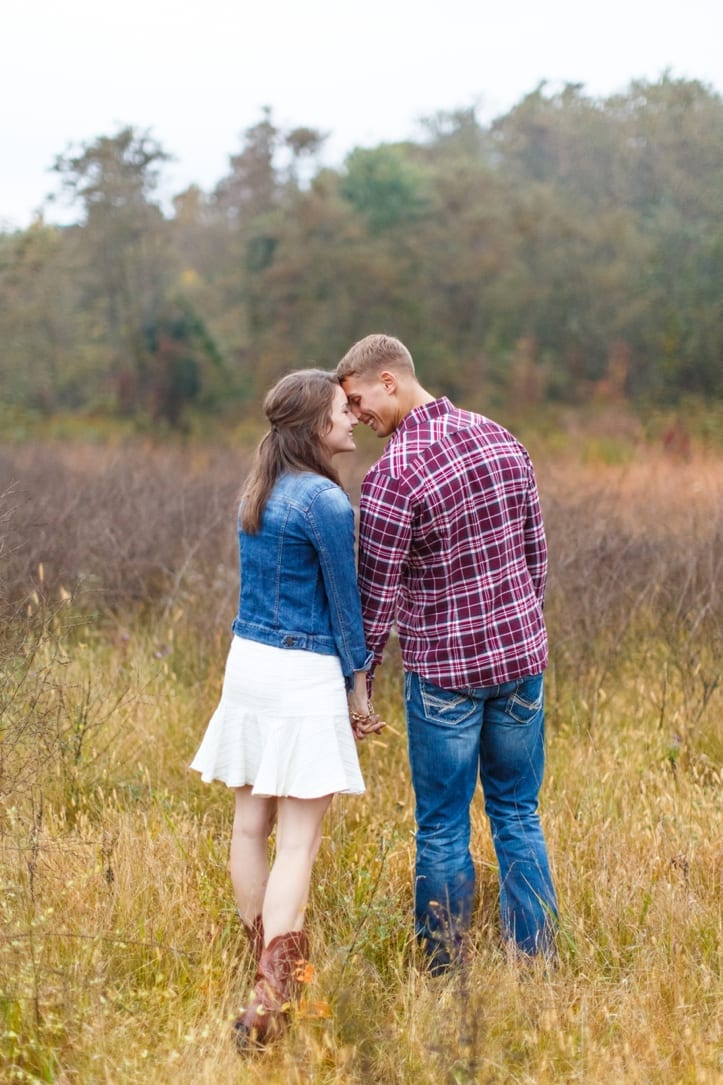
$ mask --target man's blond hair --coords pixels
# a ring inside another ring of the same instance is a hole
[[[347,352],[337,365],[336,372],[337,378],[342,382],[347,378],[353,376],[364,378],[377,374],[385,368],[389,368],[397,372],[415,376],[415,369],[411,354],[405,345],[398,339],[389,335],[376,333],[368,335],[355,343]]]

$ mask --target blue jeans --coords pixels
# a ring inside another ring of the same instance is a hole
[[[537,810],[544,767],[544,699],[542,674],[487,688],[452,691],[440,688],[413,672],[405,673],[405,692],[411,772],[416,801],[415,931],[432,959],[433,970],[446,968],[459,951],[470,924],[475,886],[475,873],[470,851],[470,808],[479,775],[499,868],[500,906],[503,936],[525,954],[552,953],[558,912],[544,837]]]

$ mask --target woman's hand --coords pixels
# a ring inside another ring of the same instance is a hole
[[[372,703],[368,703],[368,709],[366,713],[358,713],[354,711],[350,712],[352,730],[356,739],[360,740],[371,734],[380,732],[386,725],[386,721],[381,720],[379,716],[373,709]]]
[[[368,696],[365,672],[355,672],[353,688],[348,695],[351,726],[356,739],[361,740],[369,734],[380,732],[386,724],[374,710]]]

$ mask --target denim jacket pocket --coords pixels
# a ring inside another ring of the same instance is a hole
[[[543,679],[541,675],[533,676],[520,681],[510,696],[506,704],[506,711],[510,718],[520,724],[527,724],[532,722],[542,710],[544,702]]]
[[[416,676],[419,686],[419,694],[425,717],[429,720],[452,727],[458,726],[468,719],[476,710],[476,704],[474,699],[459,691],[443,689],[418,675]]]

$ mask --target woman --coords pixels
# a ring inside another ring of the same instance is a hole
[[[240,599],[220,702],[192,764],[206,782],[217,778],[236,790],[230,862],[231,877],[239,915],[247,930],[258,967],[250,1003],[233,1024],[239,1048],[265,1044],[283,1030],[290,1001],[298,991],[298,977],[309,951],[303,925],[312,867],[319,848],[322,819],[334,793],[361,794],[364,790],[354,739],[383,727],[367,699],[366,675],[371,659],[364,642],[355,567],[353,512],[331,460],[339,453],[355,450],[353,428],[357,424],[335,375],[312,369],[286,375],[268,394],[263,406],[271,428],[262,440],[242,495],[239,517]],[[276,825],[275,860],[269,870],[267,840]]]

